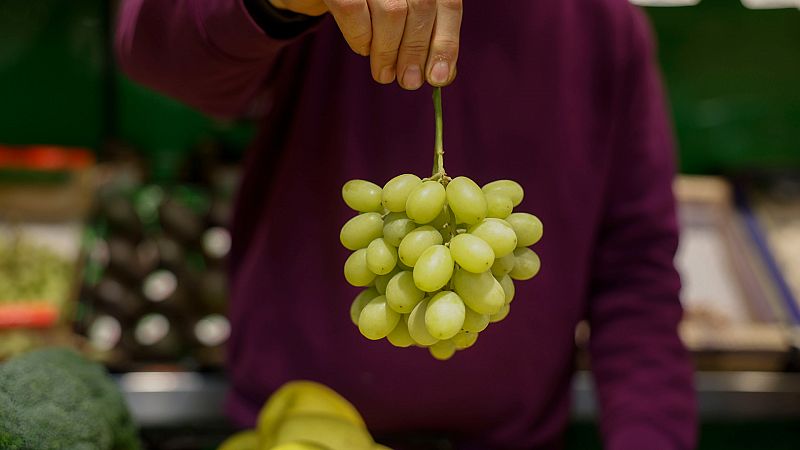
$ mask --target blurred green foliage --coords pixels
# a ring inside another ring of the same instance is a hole
[[[800,169],[800,11],[793,9],[748,11],[736,0],[703,0],[698,6],[691,8],[648,8],[659,42],[659,54],[673,110],[674,119],[681,151],[681,167],[684,172],[701,173],[738,170],[754,167],[764,168],[793,166]]]
[[[0,143],[11,144],[40,143],[99,147],[107,123],[103,113],[103,84],[106,62],[103,11],[100,0],[73,0],[68,2],[0,0]]]

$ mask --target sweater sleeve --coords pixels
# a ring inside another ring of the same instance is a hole
[[[252,101],[266,85],[279,60],[282,49],[299,39],[307,29],[311,29],[320,20],[277,15],[263,2],[236,0],[123,0],[119,9],[115,45],[118,62],[124,72],[137,81],[211,115],[223,117],[236,117],[247,113]],[[266,34],[262,25],[284,20],[286,26]]]
[[[683,312],[679,300],[680,281],[673,262],[678,242],[678,230],[672,186],[674,175],[674,149],[660,79],[651,46],[652,40],[645,20],[637,10],[629,22],[632,31],[626,39],[629,46],[617,79],[618,89],[611,167],[602,223],[594,257],[589,313],[591,332],[589,351],[601,411],[600,426],[606,448],[613,450],[673,450],[694,448],[696,436],[696,410],[690,359],[676,331]]]

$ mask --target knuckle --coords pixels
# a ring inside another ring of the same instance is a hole
[[[449,59],[454,58],[458,51],[459,47],[459,43],[458,39],[453,38],[449,37],[440,37],[434,40],[434,45],[436,48],[436,53],[440,54],[444,57]]]
[[[363,0],[336,0],[336,8],[342,13],[346,15],[358,13],[362,10],[364,2]]]
[[[420,58],[424,58],[428,52],[429,46],[427,41],[423,41],[411,41],[404,43],[401,50],[407,56]]]
[[[395,62],[397,55],[397,51],[388,49],[383,49],[379,50],[376,50],[370,55],[378,61],[388,61]]]
[[[408,9],[408,4],[406,0],[384,0],[380,3],[380,7],[387,15],[394,16],[406,16]]]
[[[345,33],[346,41],[354,52],[360,55],[365,56],[370,54],[370,46],[372,37],[371,34],[371,30],[368,29],[364,31],[352,32]]]
[[[408,6],[410,10],[417,12],[425,13],[435,11],[437,2],[434,0],[408,0]]]
[[[461,11],[463,7],[463,3],[462,0],[438,0],[438,5],[442,8],[457,11]]]
[[[370,35],[369,31],[364,33],[358,34],[350,37],[349,42],[352,49],[357,53],[363,56],[370,54]]]
[[[351,41],[356,44],[365,45],[370,43],[371,39],[371,29],[367,29],[351,34]]]
[[[410,36],[419,36],[424,35],[426,43],[430,41],[431,36],[431,32],[428,24],[423,21],[416,21],[418,22],[408,25],[407,26],[408,32]]]

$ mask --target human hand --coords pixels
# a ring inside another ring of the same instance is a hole
[[[317,16],[328,12],[332,14],[351,49],[360,55],[369,56],[372,76],[378,83],[389,84],[396,80],[402,88],[416,90],[426,81],[435,87],[449,84],[455,77],[459,46],[459,38],[462,13],[462,0],[269,0],[275,7],[303,14]]]

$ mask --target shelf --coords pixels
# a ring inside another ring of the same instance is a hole
[[[133,372],[115,376],[136,422],[143,428],[177,427],[202,423],[220,423],[226,420],[223,414],[223,403],[228,384],[226,379],[220,374],[204,374],[192,372]]]
[[[724,421],[800,419],[800,373],[762,372],[750,371],[746,372],[697,372],[695,378],[698,395],[700,421]],[[573,415],[576,419],[587,420],[594,417],[597,410],[590,373],[582,371],[576,374],[573,386]]]
[[[223,405],[228,383],[222,374],[213,374],[162,372],[136,372],[115,376],[137,422],[144,428],[153,427],[165,428],[206,423],[213,424],[224,423]],[[697,372],[695,381],[697,386],[701,421],[777,420],[800,419],[800,373],[754,372]],[[573,417],[577,420],[591,420],[597,413],[590,373],[581,371],[576,374],[573,387]]]

